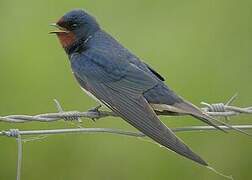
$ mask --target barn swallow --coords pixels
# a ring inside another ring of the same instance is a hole
[[[164,83],[165,79],[156,71],[151,67],[145,63],[123,46],[116,40],[102,29],[93,16],[82,10],[74,10],[67,13],[54,24],[57,30],[50,32],[57,35],[61,44],[69,58],[73,74],[83,90],[106,106],[127,122],[161,145],[179,154],[204,166],[208,166],[207,162],[195,153],[185,144],[165,125],[159,119],[157,114],[168,115],[190,115],[218,129],[222,130],[217,124],[225,125],[232,129],[231,126],[211,117],[194,105],[179,96]]]

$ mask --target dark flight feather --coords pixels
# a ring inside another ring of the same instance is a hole
[[[113,111],[115,112],[130,124],[154,140],[165,147],[170,149],[175,152],[181,155],[199,163],[205,166],[207,166],[206,162],[196,154],[190,150],[188,146],[187,146],[168,128],[160,121],[145,99],[141,95],[137,96],[131,93],[127,93],[127,91],[120,92],[115,89],[119,89],[116,84],[111,85],[103,84],[96,84],[91,82],[92,89],[90,89],[93,94]]]
[[[83,75],[75,74],[77,79],[83,87],[83,88],[87,89],[97,98],[109,108],[120,116],[126,121],[133,126],[160,144],[167,148],[202,165],[207,166],[206,162],[191,150],[167,127],[160,121],[155,113],[146,100],[143,96],[143,92],[147,89],[152,87],[156,85],[157,81],[149,76],[148,74],[139,69],[135,65],[130,65],[127,69],[127,73],[124,77],[119,80],[112,82],[104,82],[104,83],[94,80],[86,82],[85,77],[83,80]],[[99,73],[105,73],[101,68],[96,68],[95,72],[99,77]]]
[[[165,78],[156,71],[151,67],[147,64],[145,62],[145,64],[150,71],[160,80],[163,81],[165,81]]]

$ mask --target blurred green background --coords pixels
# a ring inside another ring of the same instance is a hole
[[[75,8],[84,8],[96,17],[104,29],[110,33],[129,49],[143,59],[162,74],[166,79],[167,84],[184,97],[198,105],[201,101],[214,102],[224,102],[235,93],[239,92],[239,97],[235,104],[241,106],[248,106],[252,104],[252,87],[251,83],[252,67],[252,2],[248,0],[217,0],[205,1],[193,0],[189,1],[185,0],[178,1],[172,0],[130,0],[126,1],[110,0],[75,1],[49,0],[38,1],[26,0],[0,0],[0,9],[1,34],[0,43],[0,115],[17,114],[34,114],[46,112],[56,112],[56,108],[53,102],[53,98],[58,99],[66,110],[77,110],[84,111],[96,105],[94,101],[82,92],[72,76],[67,57],[54,36],[48,34],[51,28],[47,25],[55,21],[66,12]],[[151,143],[135,138],[105,134],[76,134],[72,135],[56,135],[40,140],[24,143],[22,180],[78,180],[90,179],[94,180],[163,179],[179,179],[210,180],[224,179],[209,170]],[[215,168],[226,174],[232,174],[234,178],[242,180],[251,179],[252,151],[252,145],[251,138],[235,133],[226,134],[219,132],[200,132],[195,133],[177,133],[193,150],[199,154]],[[17,146],[14,138],[0,137],[0,180],[11,180],[15,179],[16,170]],[[28,129],[48,129],[76,127],[71,123],[62,121],[53,123],[40,123],[14,124],[0,123],[0,131],[11,128]],[[89,120],[83,122],[83,127],[106,127],[128,129],[134,129],[119,118],[107,118],[95,123]],[[203,124],[193,118],[179,117],[174,118],[162,117],[163,121],[170,127],[176,127]],[[231,123],[245,124],[249,122],[249,117],[245,116],[232,118]]]

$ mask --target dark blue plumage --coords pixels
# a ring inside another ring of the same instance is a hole
[[[74,10],[64,15],[56,24],[59,30],[52,32],[57,34],[61,43],[69,57],[73,73],[82,88],[93,95],[109,108],[120,116],[126,121],[160,144],[183,156],[188,158],[202,165],[208,166],[206,162],[196,154],[189,149],[175,134],[158,119],[156,113],[167,115],[181,115],[186,114],[191,115],[217,128],[220,128],[214,124],[215,119],[208,116],[195,106],[175,94],[168,86],[164,84],[164,78],[156,71],[142,61],[119,43],[111,36],[101,29],[99,25],[93,17],[81,10]]]

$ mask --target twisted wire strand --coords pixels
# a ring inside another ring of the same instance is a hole
[[[57,134],[78,133],[108,133],[113,134],[130,136],[141,137],[145,137],[144,133],[139,132],[135,132],[118,129],[104,128],[71,128],[69,129],[61,129],[41,130],[24,130],[24,131],[9,129],[11,130],[0,131],[0,136],[15,137],[17,138],[20,135],[44,135]],[[213,131],[218,130],[214,127],[210,126],[187,126],[189,127],[184,127],[172,128],[171,130],[174,132],[186,132],[205,131]],[[235,125],[231,127],[233,127],[241,129],[246,130],[252,129],[252,125]],[[233,130],[228,127],[224,126],[218,126],[221,128],[227,130]]]
[[[73,111],[64,111],[62,107],[58,101],[54,99],[58,112],[56,113],[47,113],[35,115],[16,115],[0,116],[0,122],[17,123],[21,123],[34,121],[41,122],[51,122],[60,120],[71,121],[77,121],[81,122],[81,118],[89,118],[93,120],[111,116],[117,117],[115,113],[107,111],[99,111],[100,106],[97,107],[85,112]],[[35,130],[21,131],[17,129],[12,129],[5,131],[0,131],[0,136],[13,137],[17,139],[18,149],[17,172],[16,179],[20,180],[21,176],[22,154],[22,141],[25,142],[27,141],[21,139],[21,135],[47,135],[54,134],[77,133],[107,133],[137,137],[145,137],[144,133],[138,132],[134,132],[117,129],[103,128],[75,128],[71,129],[63,129],[41,130]],[[220,103],[210,104],[204,102],[200,103],[206,106],[201,109],[211,116],[222,116],[226,118],[237,115],[244,114],[252,114],[252,107],[245,107],[245,108],[234,106],[229,105],[236,99],[237,95],[234,95],[226,104]],[[172,131],[177,132],[209,131],[216,130],[216,128],[209,126],[191,126],[187,127],[172,128]],[[231,127],[247,130],[252,129],[252,125],[236,125]],[[218,126],[221,128],[227,130],[232,130],[228,127],[224,126]],[[34,138],[31,140],[35,140],[39,138]]]
[[[81,121],[80,118],[100,119],[105,117],[112,116],[116,117],[117,115],[114,113],[109,111],[105,111],[99,110],[99,106],[98,108],[94,108],[90,110],[85,112],[73,111],[63,111],[63,109],[60,104],[57,100],[55,100],[56,106],[59,112],[55,113],[47,113],[35,115],[16,115],[0,116],[0,122],[17,123],[21,123],[34,121],[41,122],[51,122],[60,120],[71,121]],[[208,115],[212,116],[225,117],[234,116],[242,114],[252,114],[252,107],[243,107],[245,108],[228,105],[231,103],[229,102],[225,104],[223,103],[208,104],[210,103],[201,102],[203,103],[200,103],[206,106],[201,109],[206,112]]]

